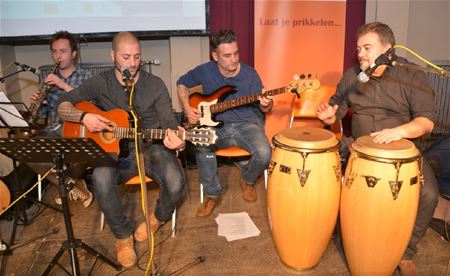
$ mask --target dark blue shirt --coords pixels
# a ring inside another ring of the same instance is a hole
[[[231,85],[237,87],[237,92],[229,95],[223,100],[226,101],[244,96],[257,94],[261,92],[263,87],[260,77],[254,69],[246,64],[240,63],[240,71],[236,76],[229,78],[224,77],[219,71],[218,66],[216,62],[210,61],[194,68],[178,79],[177,84],[181,84],[189,88],[199,85],[203,85],[203,93],[208,96],[220,88],[227,85]],[[259,108],[259,102],[257,102],[252,104],[230,109],[222,113],[217,114],[216,119],[227,123],[246,122],[255,123],[260,125],[264,125],[265,119],[264,113]]]

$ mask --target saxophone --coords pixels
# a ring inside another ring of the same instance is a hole
[[[38,119],[38,115],[39,109],[47,93],[50,89],[49,85],[45,84],[44,80],[43,79],[39,86],[39,93],[40,91],[38,98],[30,105],[29,109],[30,115],[27,121],[29,124],[33,124],[34,125]],[[54,74],[59,65],[59,63],[55,63],[49,72],[49,74]]]

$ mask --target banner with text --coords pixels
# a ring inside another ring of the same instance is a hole
[[[311,74],[320,81],[321,85],[336,86],[342,74],[344,57],[346,0],[323,1],[309,0],[283,1],[255,1],[255,67],[261,77],[266,90],[287,85],[293,78],[294,74]],[[275,99],[275,105],[279,101],[286,102],[286,99]]]

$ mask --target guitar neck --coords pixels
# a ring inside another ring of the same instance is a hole
[[[249,104],[258,101],[260,96],[262,95],[267,96],[272,96],[280,94],[286,92],[286,87],[282,87],[278,88],[266,91],[263,93],[259,93],[251,95],[245,96],[230,100],[217,103],[210,106],[210,112],[213,113],[218,113],[223,112],[229,109]]]
[[[162,129],[143,129],[144,137],[145,139],[160,140],[164,139],[165,137],[166,130]],[[113,137],[116,138],[134,138],[135,130],[134,128],[114,127],[113,130]],[[185,140],[185,131],[175,130],[174,130],[178,137],[179,137],[184,140]]]

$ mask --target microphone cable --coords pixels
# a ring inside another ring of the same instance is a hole
[[[410,53],[412,54],[420,60],[429,65],[437,70],[441,72],[442,75],[444,75],[446,71],[442,68],[436,65],[424,58],[414,51],[405,46],[397,44],[392,47],[394,48],[399,48],[405,50]]]
[[[141,165],[139,156],[138,129],[138,117],[133,108],[131,108],[131,116],[132,114],[134,125],[134,135],[135,153],[139,177],[141,181],[146,177],[141,175]],[[150,228],[149,234],[150,232],[150,237],[148,237],[150,241],[149,243],[150,247],[150,252],[149,261],[146,268],[145,274],[146,276],[150,272],[153,259],[154,255],[154,236]],[[146,191],[141,191],[141,207],[143,211],[144,215],[145,221],[147,221],[148,214],[146,208],[145,209],[144,194]],[[135,89],[135,82],[132,80],[129,98],[129,103],[130,107],[134,106],[133,105],[133,97]],[[142,190],[143,183],[141,183],[141,188]],[[146,224],[147,228],[151,226]]]

